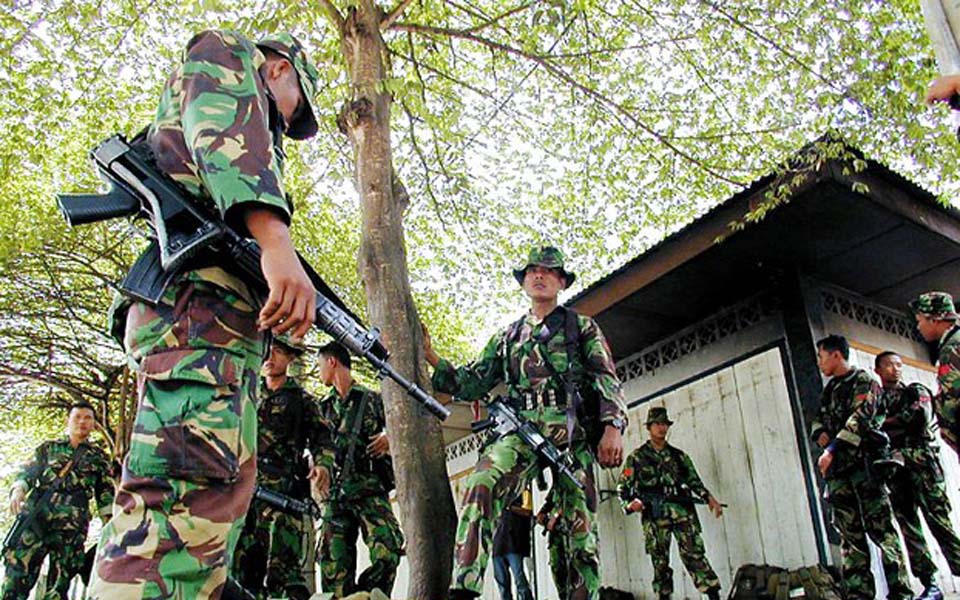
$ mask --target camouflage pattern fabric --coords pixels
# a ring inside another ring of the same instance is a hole
[[[71,580],[80,573],[84,563],[84,547],[90,516],[89,504],[91,499],[95,501],[100,517],[110,517],[114,489],[109,473],[109,461],[104,452],[89,442],[81,442],[85,449],[80,459],[65,476],[59,492],[55,493],[48,504],[40,509],[33,526],[26,529],[18,543],[4,553],[4,579],[2,593],[2,600],[18,600],[28,597],[37,579],[44,558],[49,554],[50,562],[45,599],[66,598]],[[74,451],[68,439],[44,442],[35,451],[32,459],[25,464],[17,474],[14,486],[33,491],[24,503],[22,511],[30,511],[44,490],[56,479],[57,475],[72,458]]]
[[[392,592],[396,573],[400,560],[403,538],[386,494],[369,494],[326,504],[319,551],[323,591],[338,598],[360,591],[372,592],[376,588],[388,595]],[[362,536],[369,551],[370,566],[357,577],[356,571],[358,531]]]
[[[551,315],[540,322],[529,312],[522,321],[505,329],[490,340],[477,361],[466,367],[456,368],[443,359],[437,366],[431,379],[435,390],[469,401],[481,398],[500,383],[506,384],[508,396],[520,402],[532,396],[538,404],[520,413],[538,426],[542,433],[561,448],[568,444],[564,384],[552,372],[572,374],[573,379],[595,391],[599,398],[598,419],[601,423],[626,422],[626,409],[611,353],[599,327],[591,318],[577,315],[580,347],[572,365],[568,363],[563,325],[550,327]],[[533,453],[515,436],[506,436],[487,447],[467,481],[458,530],[455,557],[454,587],[480,593],[494,528],[504,508],[538,473],[539,467]],[[599,585],[596,540],[596,492],[594,482],[592,449],[587,446],[585,430],[579,420],[575,425],[571,449],[579,468],[577,473],[588,489],[583,492],[562,478],[556,483],[558,503],[566,508],[572,531],[573,568],[578,574],[572,598],[597,598]]]
[[[665,503],[660,518],[654,519],[649,506],[645,506],[641,516],[647,553],[651,559],[654,571],[653,590],[659,596],[669,596],[673,590],[673,571],[669,565],[671,536],[677,540],[680,557],[698,589],[704,593],[720,586],[719,580],[706,557],[698,515],[693,504]],[[630,501],[625,496],[630,488],[642,488],[647,491],[677,496],[689,496],[706,501],[711,495],[700,478],[689,455],[669,444],[659,451],[648,440],[627,457],[618,484],[622,506],[625,510]]]
[[[955,326],[945,334],[939,345],[937,371],[939,389],[934,401],[934,408],[940,427],[940,433],[945,442],[956,452],[960,454],[960,327]]]
[[[96,574],[89,597],[96,599],[175,598],[218,598],[255,484],[256,412],[254,404],[258,373],[263,357],[263,342],[257,328],[255,307],[224,289],[184,277],[168,288],[158,307],[138,303],[131,307],[127,320],[125,348],[138,369],[139,406],[111,521],[104,530],[99,547]]]
[[[832,378],[821,393],[821,404],[812,426],[812,439],[816,439],[825,432],[836,445],[833,463],[826,477],[827,498],[832,508],[832,522],[840,537],[844,598],[873,598],[875,585],[870,569],[868,537],[879,547],[890,598],[912,598],[912,592],[909,588],[891,506],[882,482],[871,478],[867,470],[868,458],[864,454],[860,439],[867,429],[881,427],[885,415],[880,386],[864,369],[852,369],[848,374]]]
[[[954,319],[958,317],[952,296],[948,293],[935,291],[921,294],[915,299],[908,303],[913,312],[924,315],[936,319]]]
[[[597,530],[596,519],[591,523],[584,521],[584,515],[589,515],[589,509],[585,506],[568,505],[564,510],[564,502],[568,501],[570,494],[561,492],[561,487],[554,485],[547,497],[541,511],[551,517],[558,517],[553,528],[547,533],[548,553],[548,560],[559,598],[589,598],[598,593],[600,582],[599,567],[596,557]]]
[[[333,451],[329,427],[320,417],[316,400],[302,389],[293,378],[288,378],[276,392],[261,386],[258,413],[257,482],[268,489],[304,500],[309,494],[306,459],[297,460],[307,448],[317,464],[332,468]],[[233,561],[233,575],[246,589],[255,592],[265,589],[269,595],[282,595],[290,586],[305,587],[306,583],[303,574],[303,541],[302,520],[275,510],[262,501],[254,500],[246,518]]]
[[[347,477],[338,479],[334,490],[325,507],[322,537],[318,554],[324,591],[331,592],[338,597],[358,591],[371,591],[376,588],[389,595],[392,589],[403,543],[401,530],[390,505],[388,492],[374,471],[374,462],[368,455],[366,449],[371,437],[384,431],[386,422],[382,399],[379,394],[355,382],[343,399],[334,388],[320,403],[321,415],[333,428],[338,470],[343,469],[353,433],[355,416],[363,396],[367,398],[358,438],[353,444],[352,470]],[[356,579],[356,543],[359,530],[369,550],[371,566]]]
[[[934,422],[931,392],[920,384],[900,385],[896,387],[884,389],[883,401],[887,408],[888,416],[884,426],[890,435],[893,447],[902,453],[905,465],[887,482],[891,503],[905,543],[912,573],[926,585],[933,583],[937,568],[926,542],[919,516],[921,512],[932,534],[939,544],[952,573],[960,575],[960,538],[956,535],[950,518],[951,506],[947,496],[943,470],[939,457],[939,448],[935,445]]]

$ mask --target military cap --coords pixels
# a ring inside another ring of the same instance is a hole
[[[667,409],[664,407],[653,407],[648,410],[645,426],[648,426],[654,423],[664,423],[668,425],[672,425],[673,421],[669,419]]]
[[[914,300],[908,304],[914,313],[921,314],[934,319],[943,320],[957,320],[960,316],[956,312],[952,296],[945,292],[938,292],[934,291],[921,294]]]
[[[552,246],[544,246],[531,248],[526,263],[522,266],[513,270],[514,277],[522,286],[525,275],[527,269],[532,266],[541,266],[559,271],[564,277],[568,288],[576,280],[576,275],[565,270],[564,265],[564,255],[562,251]]]
[[[302,354],[306,351],[306,347],[302,338],[294,338],[289,333],[285,333],[273,337],[273,343],[278,344],[291,351],[298,356]]]
[[[317,92],[319,73],[316,67],[309,58],[299,41],[292,34],[285,32],[280,32],[266,36],[257,42],[257,46],[271,50],[289,60],[297,72],[300,86],[306,106],[301,109],[295,117],[293,122],[289,123],[286,133],[291,138],[301,140],[311,137],[317,133],[318,125],[316,117],[317,111],[315,103],[315,97]]]

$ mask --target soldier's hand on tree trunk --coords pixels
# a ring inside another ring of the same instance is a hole
[[[25,496],[25,491],[20,487],[16,487],[11,491],[9,509],[12,515],[16,515],[20,513]]]
[[[708,499],[708,508],[712,511],[716,518],[720,518],[723,513],[723,508],[720,502],[716,500],[712,495]]]
[[[374,458],[379,458],[389,454],[389,441],[386,432],[381,432],[370,437],[371,441],[367,448],[367,454]]]
[[[619,466],[622,461],[623,448],[622,441],[622,436],[619,428],[612,426],[606,426],[602,437],[598,447],[598,456],[601,466],[609,468]]]
[[[436,367],[440,360],[439,356],[432,347],[432,341],[428,330],[425,324],[421,323],[423,338],[423,347],[425,358],[431,366]]]
[[[245,222],[251,234],[258,242],[262,250],[261,267],[269,288],[269,295],[260,312],[258,319],[260,330],[271,330],[277,335],[289,332],[296,338],[304,337],[314,322],[316,309],[316,291],[301,264],[290,239],[288,227],[278,214],[269,209],[252,209],[245,214]]]

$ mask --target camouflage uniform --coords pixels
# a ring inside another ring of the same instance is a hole
[[[542,322],[529,313],[524,318],[493,337],[473,364],[458,368],[442,359],[436,367],[431,381],[436,390],[467,401],[481,398],[500,383],[506,383],[508,397],[521,409],[522,415],[538,426],[542,433],[563,449],[568,443],[565,387],[560,375],[570,373],[587,395],[593,393],[599,400],[591,417],[599,423],[625,427],[626,410],[610,350],[597,324],[590,318],[574,314],[580,344],[571,366],[565,346],[565,321],[567,308],[559,307]],[[474,470],[467,479],[457,535],[453,589],[480,595],[493,532],[502,512],[542,470],[534,453],[517,435],[510,434],[493,442],[484,449]],[[560,527],[567,535],[570,574],[553,571],[558,586],[568,587],[568,598],[597,598],[599,589],[596,512],[597,498],[594,474],[594,449],[590,447],[582,419],[576,418],[570,451],[576,467],[575,475],[586,487],[582,491],[564,477],[556,479],[551,493],[562,520]],[[574,276],[563,271],[563,256],[554,248],[532,251],[529,263],[560,269],[570,283]],[[525,267],[513,272],[521,282]],[[565,567],[567,559],[556,563]]]
[[[121,335],[129,360],[138,373],[139,407],[112,519],[101,538],[92,599],[177,597],[206,598],[219,596],[255,483],[256,415],[254,399],[264,348],[256,320],[259,301],[227,261],[211,254],[194,257],[174,279],[156,306],[127,299],[117,302],[112,316],[114,335]],[[146,136],[158,166],[198,199],[215,207],[230,225],[245,233],[243,214],[248,208],[270,209],[289,222],[288,204],[281,185],[278,114],[260,70],[267,58],[258,45],[233,32],[206,31],[189,41],[184,57],[164,87],[156,116]],[[260,43],[291,58],[310,109],[286,131],[290,137],[308,137],[316,128],[312,105],[317,73],[291,35],[281,33]]]
[[[960,454],[960,326],[956,325],[945,332],[939,341],[937,351],[938,392],[934,399],[934,409],[940,428],[941,437],[954,451]],[[952,320],[956,323],[960,317],[955,310],[952,296],[944,292],[927,292],[908,304],[914,312],[930,318]]]
[[[39,510],[33,526],[26,529],[18,542],[4,553],[4,576],[2,600],[19,600],[27,598],[37,579],[44,557],[49,553],[51,557],[46,598],[66,599],[71,580],[80,572],[84,563],[84,548],[90,517],[89,502],[94,499],[101,517],[110,518],[114,489],[109,473],[109,460],[104,452],[85,440],[80,447],[85,448],[79,460],[65,476],[60,488],[51,498],[49,503]],[[43,443],[35,451],[32,460],[25,464],[17,476],[14,485],[26,491],[34,490],[25,502],[22,511],[30,511],[45,489],[52,484],[75,453],[68,438]]]
[[[334,388],[321,403],[321,414],[332,426],[337,454],[337,468],[343,470],[357,412],[362,398],[367,397],[361,426],[354,444],[352,470],[344,480],[342,474],[334,484],[336,488],[331,490],[332,496],[325,506],[319,556],[323,590],[339,598],[360,591],[378,589],[387,595],[391,594],[404,540],[390,503],[388,491],[374,470],[374,460],[369,457],[366,450],[372,436],[384,431],[386,422],[381,395],[355,383],[342,399]],[[356,543],[359,530],[369,551],[370,566],[356,578]]]
[[[871,457],[866,456],[861,442],[870,429],[879,429],[884,415],[880,402],[881,386],[863,369],[852,369],[848,374],[831,378],[822,392],[820,408],[812,425],[812,438],[815,442],[822,433],[827,433],[835,449],[833,461],[825,479],[827,499],[833,510],[833,525],[840,533],[844,598],[874,599],[875,587],[870,567],[868,536],[880,549],[883,567],[891,598],[911,598],[898,537],[893,521],[892,509],[882,479],[870,473],[869,464]]]
[[[664,503],[661,517],[655,519],[648,502],[641,516],[647,554],[650,556],[654,571],[653,590],[658,597],[669,597],[673,590],[673,571],[669,565],[671,536],[677,539],[680,557],[697,588],[704,594],[720,588],[720,581],[708,561],[701,535],[701,525],[694,504]],[[622,506],[625,511],[630,501],[629,492],[630,488],[642,488],[646,491],[668,495],[689,496],[706,501],[710,496],[688,455],[670,444],[658,451],[649,440],[628,455],[618,485]]]
[[[891,503],[904,538],[912,573],[926,586],[933,584],[937,568],[931,556],[920,524],[919,513],[923,512],[924,519],[941,548],[952,573],[960,576],[960,540],[954,531],[950,518],[951,506],[946,491],[943,469],[939,457],[939,448],[935,442],[931,392],[919,383],[906,386],[899,382],[896,388],[884,388],[883,400],[888,416],[883,427],[890,437],[892,446],[902,454],[905,464],[888,483]]]
[[[321,419],[316,400],[302,389],[293,378],[288,378],[276,392],[262,387],[258,415],[257,483],[267,489],[302,500],[309,500],[309,483],[305,478],[308,466],[302,451],[308,449],[317,464],[331,469],[333,461],[333,448],[328,424]],[[303,576],[303,520],[277,510],[261,500],[254,499],[244,525],[233,561],[233,577],[252,593],[265,589],[272,596],[307,592],[306,582]]]

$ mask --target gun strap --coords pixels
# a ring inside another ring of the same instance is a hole
[[[544,364],[554,377],[559,378],[563,383],[566,400],[566,419],[567,441],[568,446],[572,444],[575,424],[581,401],[572,373],[575,355],[577,355],[579,343],[579,328],[576,313],[568,308],[560,306],[559,310],[563,311],[564,321],[564,336],[567,361],[567,370],[563,373],[558,372],[548,357],[548,350],[545,343],[538,343],[544,359]]]
[[[346,482],[352,473],[355,461],[354,453],[356,445],[362,426],[362,421],[369,395],[368,393],[362,393],[361,398],[354,413],[351,425],[351,438],[348,443],[347,452],[344,462],[344,466],[341,472],[340,483]]]

